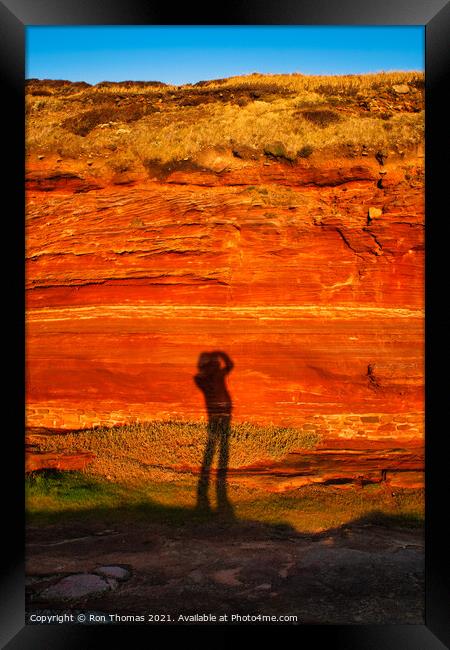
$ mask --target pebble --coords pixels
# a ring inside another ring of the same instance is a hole
[[[203,573],[199,570],[194,570],[189,573],[189,578],[194,582],[198,584],[203,582],[204,578]]]
[[[395,93],[400,94],[405,94],[409,93],[409,86],[408,86],[405,84],[401,84],[399,85],[395,85],[392,87]]]
[[[108,578],[113,578],[119,580],[127,580],[130,576],[130,572],[126,569],[120,566],[110,565],[106,566],[102,566],[95,569],[96,572]]]
[[[107,581],[98,575],[90,574],[76,574],[65,577],[41,592],[40,597],[46,599],[58,600],[75,599],[90,595],[107,591],[111,588]]]
[[[243,583],[237,579],[236,576],[241,570],[241,567],[233,569],[227,569],[215,572],[212,577],[215,582],[228,586],[239,586]]]
[[[380,208],[374,207],[370,207],[368,211],[368,215],[371,220],[382,215],[382,211]]]

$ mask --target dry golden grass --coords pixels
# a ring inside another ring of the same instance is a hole
[[[201,466],[207,435],[206,423],[196,422],[156,422],[132,424],[109,428],[102,428],[50,436],[46,439],[45,448],[50,451],[63,450],[93,451],[96,455],[95,460],[89,464],[87,471],[94,475],[127,482],[141,482],[148,479],[181,478],[172,468],[177,467],[197,468]],[[296,429],[271,426],[262,427],[248,423],[236,423],[232,426],[229,442],[229,466],[236,468],[262,461],[278,460],[284,457],[292,448],[312,448],[319,442],[319,435],[313,431],[304,431]],[[216,467],[217,458],[214,458],[212,467]]]
[[[208,82],[208,86],[225,88],[224,87],[238,84],[257,85],[270,83],[289,88],[295,91],[312,92],[323,94],[327,94],[331,92],[351,94],[359,92],[363,93],[393,85],[411,83],[423,83],[424,76],[422,72],[408,72],[402,71],[382,72],[360,75],[304,75],[299,73],[283,74],[263,74],[255,73],[244,76],[232,77],[218,83],[214,81]]]
[[[62,158],[96,158],[111,166],[142,171],[148,161],[196,160],[205,150],[221,147],[231,153],[238,147],[248,147],[260,155],[275,142],[281,144],[289,160],[318,155],[326,151],[337,154],[363,147],[369,152],[382,148],[398,152],[412,149],[423,141],[423,74],[418,72],[395,72],[366,75],[327,76],[281,75],[251,75],[176,87],[148,84],[101,84],[93,87],[47,82],[29,81],[27,88],[27,151],[34,155],[56,154]],[[398,85],[408,85],[409,93],[397,94],[393,88]],[[120,162],[113,162],[120,155]]]

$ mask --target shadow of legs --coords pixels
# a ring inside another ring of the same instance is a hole
[[[224,418],[220,423],[220,427],[218,432],[219,438],[219,458],[216,487],[217,499],[217,511],[221,514],[225,515],[229,517],[234,517],[234,513],[232,505],[228,498],[227,489],[227,477],[229,457],[229,448],[230,422],[229,418]]]
[[[210,474],[211,466],[215,450],[217,439],[217,435],[214,427],[209,422],[208,429],[208,437],[204,452],[204,454],[197,489],[197,502],[196,506],[198,509],[210,511],[211,509],[208,496],[208,490],[210,479]]]

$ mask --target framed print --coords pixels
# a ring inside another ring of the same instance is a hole
[[[445,475],[443,441],[448,320],[444,316],[446,164],[438,159],[448,127],[443,90],[448,84],[448,3],[399,3],[290,5],[249,3],[205,14],[191,8],[172,17],[163,6],[134,2],[119,5],[15,2],[2,2],[1,42],[8,129],[14,137],[7,164],[9,274],[13,318],[7,311],[16,376],[8,403],[14,424],[4,433],[11,476],[7,484],[2,641],[6,648],[71,647],[153,630],[270,627],[341,648],[444,648],[448,642],[448,574],[442,509]]]

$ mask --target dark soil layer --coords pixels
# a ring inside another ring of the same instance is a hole
[[[423,530],[398,526],[398,522],[382,519],[361,520],[315,535],[303,535],[288,526],[277,526],[227,519],[214,515],[208,519],[189,518],[186,509],[186,524],[175,526],[161,520],[156,522],[113,525],[106,529],[104,523],[74,522],[29,528],[27,542],[27,614],[85,613],[94,612],[101,615],[117,614],[124,616],[170,615],[172,624],[179,624],[179,615],[227,615],[231,624],[233,615],[298,616],[296,624],[424,624]],[[112,581],[104,593],[65,600],[45,598],[45,590],[66,576],[74,574],[95,574],[97,568],[106,565],[124,566],[130,574],[126,581]],[[292,624],[277,619],[274,624]]]

